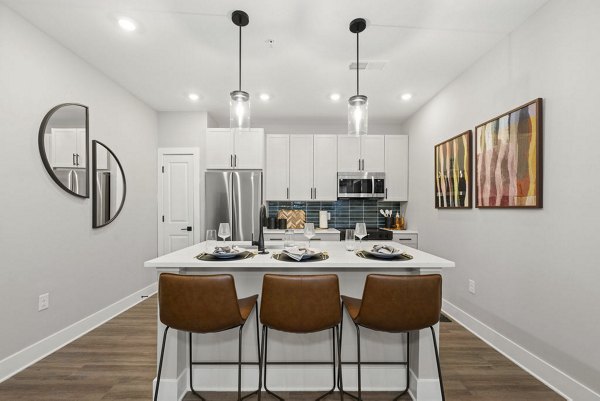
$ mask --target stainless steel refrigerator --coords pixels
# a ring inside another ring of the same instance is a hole
[[[85,195],[86,187],[86,180],[87,170],[83,169],[57,168],[53,168],[56,177],[60,180],[63,185],[72,191],[80,195]]]
[[[206,229],[218,230],[220,223],[229,222],[233,241],[257,241],[259,233],[259,209],[263,202],[262,177],[262,170],[220,170],[218,171],[206,171],[205,176],[205,196],[206,200],[205,215]]]

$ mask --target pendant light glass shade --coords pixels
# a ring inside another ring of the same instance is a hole
[[[250,130],[250,97],[248,93],[243,91],[238,90],[230,93],[230,126],[231,130],[246,131]]]
[[[241,90],[242,84],[241,74],[242,62],[242,27],[247,26],[249,22],[249,16],[243,11],[237,10],[232,13],[232,22],[239,27],[238,70],[239,88],[230,93],[230,129],[233,131],[250,131],[250,97],[248,93]]]
[[[367,135],[368,129],[368,101],[367,96],[361,95],[359,93],[359,69],[359,34],[365,30],[366,26],[366,20],[362,18],[357,18],[352,20],[349,27],[351,33],[356,34],[356,94],[348,99],[348,136],[354,136]]]
[[[366,96],[362,95],[355,95],[350,98],[348,102],[348,135],[353,136],[366,135],[368,130],[368,100]]]

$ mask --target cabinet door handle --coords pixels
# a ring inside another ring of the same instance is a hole
[[[388,197],[388,188],[386,188],[385,191],[385,199],[389,198]]]
[[[289,201],[289,187],[287,187],[286,190],[286,197]]]
[[[317,190],[315,186],[314,191],[314,199],[317,199]]]
[[[359,157],[358,162],[358,169],[360,172],[361,168],[361,160]]]
[[[233,167],[233,155],[230,155],[230,167]]]
[[[80,164],[80,160],[79,162],[80,156],[81,155],[77,154],[76,155],[77,166],[81,165]]]
[[[75,166],[76,166],[75,155],[75,153],[73,153],[72,156],[72,165]]]
[[[237,155],[234,155],[234,167],[237,167]]]

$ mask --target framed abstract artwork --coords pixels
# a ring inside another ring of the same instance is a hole
[[[475,170],[476,206],[480,208],[542,208],[542,99],[539,98],[499,116],[480,125],[475,128],[476,138],[475,144],[476,154]]]
[[[435,207],[441,209],[467,209],[472,207],[471,172],[472,152],[471,148],[472,138],[472,131],[469,130],[435,146],[434,150],[435,170]]]

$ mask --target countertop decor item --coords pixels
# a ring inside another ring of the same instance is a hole
[[[287,228],[292,229],[303,229],[306,221],[306,214],[304,210],[298,210],[282,209],[278,211],[277,219],[287,219]]]
[[[348,99],[348,135],[353,136],[366,135],[368,130],[368,98],[364,95],[360,95],[359,86],[359,33],[363,32],[366,28],[366,20],[362,18],[357,18],[352,20],[349,26],[350,33],[356,34],[356,94]]]
[[[475,128],[475,145],[476,153],[475,178],[476,208],[542,208],[542,180],[543,176],[542,159],[542,99],[538,98],[526,104],[516,108],[480,125]]]
[[[435,194],[435,207],[439,209],[468,209],[472,208],[472,194],[471,185],[472,175],[471,168],[472,152],[471,148],[472,138],[472,131],[467,131],[435,146],[434,150]]]
[[[230,127],[232,130],[245,131],[250,131],[250,94],[241,90],[241,75],[242,53],[242,27],[247,26],[249,22],[248,14],[241,10],[237,10],[232,13],[231,19],[234,24],[239,27],[239,68],[238,73],[239,83],[238,90],[235,90],[230,93]]]

